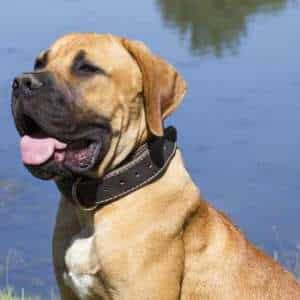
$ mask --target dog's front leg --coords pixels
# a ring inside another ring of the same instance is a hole
[[[72,205],[69,201],[65,199],[61,199],[56,219],[56,223],[54,231],[52,247],[54,269],[62,300],[79,300],[75,294],[72,290],[66,283],[65,277],[66,275],[65,258],[65,254],[67,250],[71,243],[72,237],[80,231],[80,225],[75,212]]]

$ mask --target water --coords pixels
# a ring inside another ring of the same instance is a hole
[[[247,235],[253,241],[271,254],[277,251],[280,260],[292,270],[297,257],[296,250],[300,243],[299,231],[300,191],[300,70],[299,66],[300,40],[300,3],[295,1],[275,0],[246,1],[204,0],[108,1],[104,2],[93,0],[87,2],[82,0],[23,1],[11,0],[2,3],[0,14],[0,106],[1,134],[0,153],[1,157],[0,188],[0,287],[10,284],[29,293],[39,294],[48,297],[55,288],[51,262],[51,237],[57,205],[58,194],[53,184],[32,178],[21,165],[18,147],[18,139],[10,113],[10,84],[13,77],[21,71],[30,70],[37,53],[63,34],[73,31],[86,31],[109,32],[145,41],[154,51],[175,65],[189,84],[189,91],[181,108],[167,123],[176,125],[179,130],[179,142],[189,170],[206,198],[217,207],[226,212]]]

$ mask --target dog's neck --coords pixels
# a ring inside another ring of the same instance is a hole
[[[174,207],[174,203],[176,203],[175,207],[182,207],[182,209],[176,210],[173,217],[175,219],[177,215],[184,214],[195,205],[194,200],[199,198],[199,191],[195,184],[191,180],[190,176],[185,167],[180,150],[177,148],[175,155],[165,173],[158,180],[135,191],[119,199],[118,201],[112,202],[94,211],[83,211],[78,206],[68,204],[69,208],[74,210],[81,227],[91,233],[95,231],[95,224],[103,229],[102,225],[112,223],[119,218],[125,222],[134,222],[135,226],[139,226],[140,222],[144,222],[143,217],[146,213],[147,216],[151,215],[154,223],[158,217],[164,214],[168,207]],[[131,211],[140,211],[141,219],[137,220],[127,219]],[[65,199],[64,201],[71,202]]]
[[[126,195],[131,193],[159,179],[166,171],[176,152],[176,129],[171,127],[165,130],[165,135],[161,138],[153,138],[128,157],[118,168],[110,172],[101,178],[95,179],[80,177],[71,178],[56,182],[63,195],[71,201],[75,205],[86,211],[94,210],[99,207],[111,202],[118,200]]]

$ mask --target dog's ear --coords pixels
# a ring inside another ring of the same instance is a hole
[[[136,61],[140,68],[142,74],[143,86],[143,92],[145,101],[145,105],[147,124],[152,134],[159,136],[163,136],[163,120],[175,110],[181,102],[186,90],[186,83],[178,73],[175,68],[160,58],[152,54],[148,48],[141,42],[137,41],[131,41],[126,39],[122,39],[122,44]]]

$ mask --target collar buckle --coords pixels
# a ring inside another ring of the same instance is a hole
[[[83,178],[82,177],[78,177],[74,183],[73,182],[72,189],[72,197],[73,201],[77,204],[80,209],[87,212],[95,210],[99,205],[100,204],[94,203],[96,204],[90,207],[85,206],[80,200],[80,198],[78,194],[78,187],[81,182],[82,182]]]

